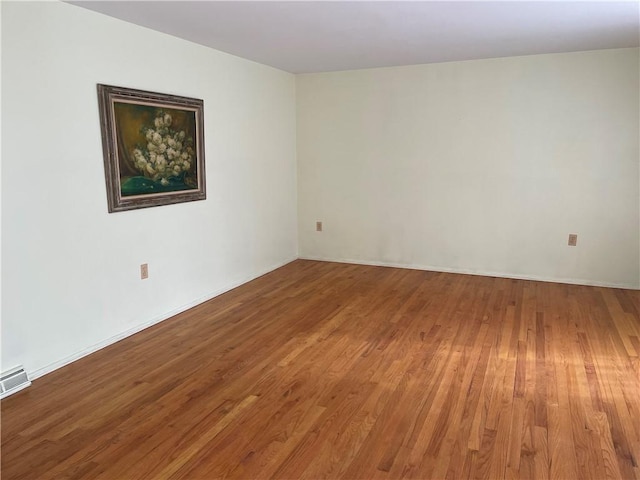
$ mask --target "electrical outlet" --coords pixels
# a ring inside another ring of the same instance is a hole
[[[569,246],[576,246],[577,244],[577,234],[569,234],[568,243]]]
[[[140,265],[140,275],[141,279],[147,279],[149,275],[148,270],[148,264],[145,263]]]
[[[316,231],[321,232],[323,228],[322,223],[321,221],[317,221],[316,224]]]

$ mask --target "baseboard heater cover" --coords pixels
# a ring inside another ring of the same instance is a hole
[[[25,370],[22,366],[18,366],[0,375],[0,399],[4,398],[25,388],[31,385],[31,383]]]

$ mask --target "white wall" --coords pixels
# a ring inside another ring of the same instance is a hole
[[[640,288],[639,189],[639,76],[638,49],[611,50],[508,58],[297,76],[298,145],[299,247],[301,257],[403,266]],[[578,247],[567,247],[568,233],[578,233]],[[324,232],[315,232],[315,221],[323,221]]]
[[[295,116],[295,80],[293,75],[63,3],[2,3],[2,371],[22,362],[30,373],[40,374],[74,357],[294,259],[297,255]],[[207,200],[108,215],[96,87],[97,82],[204,99]],[[150,279],[139,280],[139,264],[149,262]]]

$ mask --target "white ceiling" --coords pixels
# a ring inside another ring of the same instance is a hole
[[[293,73],[319,72],[523,55],[639,46],[640,4],[636,1],[525,2],[465,1],[457,2],[407,1],[113,1],[72,1],[73,4]]]

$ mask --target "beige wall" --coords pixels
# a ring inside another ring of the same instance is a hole
[[[299,229],[299,250],[302,257],[595,284],[640,288],[639,241],[639,190],[638,48],[533,56],[297,76]],[[578,233],[578,247],[567,247],[568,233]],[[315,232],[315,221],[324,221],[324,232]]]
[[[60,2],[2,2],[2,371],[22,362],[30,374],[39,374],[287,262],[297,256],[295,133],[295,81],[293,75]],[[97,82],[204,99],[207,200],[108,215],[96,87]],[[149,263],[150,279],[139,280],[139,264]]]

